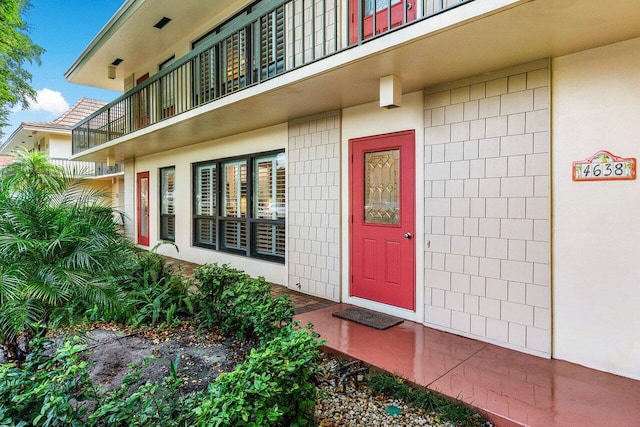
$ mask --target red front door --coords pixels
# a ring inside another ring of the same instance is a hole
[[[415,246],[414,242],[415,226],[415,131],[396,133],[350,140],[350,180],[351,229],[350,260],[351,274],[350,295],[415,311]]]
[[[349,12],[350,24],[350,44],[358,43],[360,31],[359,20],[362,19],[362,39],[365,40],[372,37],[374,25],[376,30],[374,34],[380,34],[393,28],[408,22],[414,21],[417,17],[417,0],[350,0],[350,8]],[[357,8],[360,4],[361,11]]]
[[[137,174],[137,243],[145,246],[149,246],[149,171],[145,172],[141,172]]]

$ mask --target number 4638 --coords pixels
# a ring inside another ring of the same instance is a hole
[[[583,166],[583,177],[590,177],[588,176],[599,177],[620,176],[624,176],[624,163],[620,162],[614,163],[599,163],[588,165]]]

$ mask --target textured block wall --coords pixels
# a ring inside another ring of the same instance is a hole
[[[509,73],[497,73],[488,78],[471,80],[425,91],[425,240],[431,243],[425,250],[425,322],[439,328],[542,355],[550,355],[550,212],[549,71],[546,63],[520,67]]]
[[[328,114],[292,122],[289,128],[289,143],[287,153],[288,192],[287,197],[288,203],[287,232],[288,242],[287,263],[289,271],[289,287],[310,294],[337,301],[339,297],[340,267],[340,112]]]

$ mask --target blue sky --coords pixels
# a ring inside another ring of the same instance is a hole
[[[83,96],[108,101],[117,98],[118,93],[68,83],[64,78],[64,74],[79,55],[122,4],[125,0],[31,0],[32,6],[23,17],[30,27],[29,35],[34,42],[47,50],[42,56],[40,67],[35,64],[26,66],[33,76],[31,85],[39,94],[37,105],[32,103],[31,110],[12,113],[9,118],[10,126],[3,128],[4,135],[3,139],[8,137],[23,121],[52,121],[65,111]]]

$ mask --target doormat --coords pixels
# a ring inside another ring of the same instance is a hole
[[[389,315],[357,307],[352,307],[344,310],[332,313],[332,316],[351,321],[380,330],[384,330],[403,322],[403,319]]]

